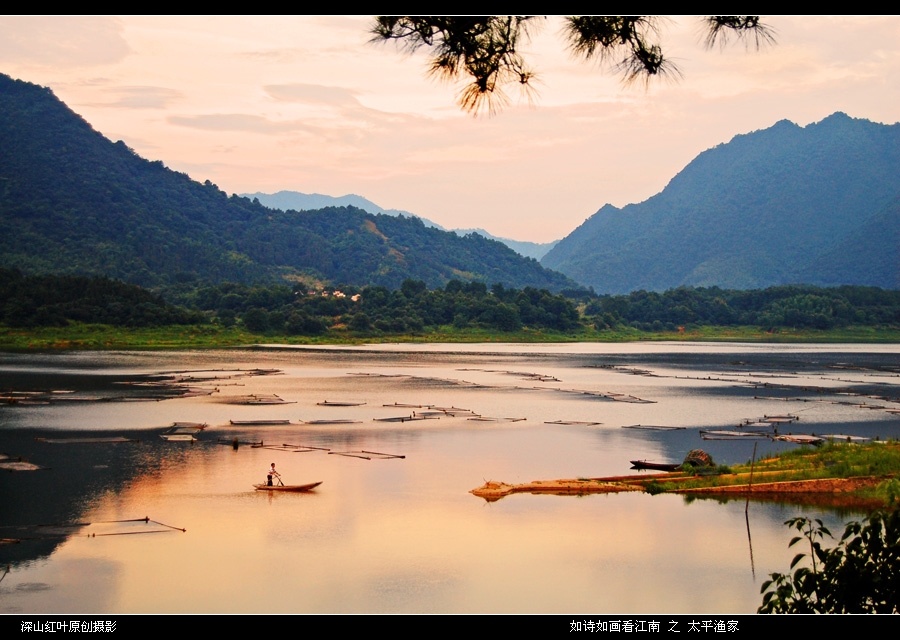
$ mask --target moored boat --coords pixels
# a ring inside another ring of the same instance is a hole
[[[631,460],[632,468],[639,469],[665,471],[676,471],[680,469],[681,465],[676,463],[675,464],[669,463],[659,463],[642,460]]]
[[[173,442],[193,442],[198,440],[192,434],[186,433],[170,433],[168,434],[161,434],[160,437],[165,440]]]

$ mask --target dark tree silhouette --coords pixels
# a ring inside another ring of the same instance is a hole
[[[809,544],[810,552],[797,554],[791,564],[792,574],[775,573],[762,585],[763,601],[758,613],[837,613],[856,614],[867,613],[896,614],[900,609],[900,531],[900,511],[895,503],[892,509],[869,514],[860,522],[855,521],[848,523],[839,542],[832,548],[825,547],[821,542],[832,535],[820,520],[800,517],[789,520],[786,524],[802,533],[791,541],[789,547],[798,544]],[[811,567],[801,563],[805,559],[811,560]]]
[[[509,103],[503,87],[517,84],[529,97],[535,73],[520,54],[519,47],[528,43],[531,33],[541,24],[538,16],[377,16],[372,29],[374,42],[395,41],[410,51],[431,46],[430,73],[444,80],[451,80],[463,75],[471,76],[472,82],[464,87],[458,99],[461,109],[475,114],[484,109],[492,113]],[[656,16],[571,16],[566,18],[565,35],[574,54],[587,60],[593,59],[621,74],[627,83],[656,76],[679,76],[678,69],[664,54],[659,42],[661,17]],[[756,16],[705,16],[703,20],[707,35],[705,40],[706,46],[724,45],[731,34],[759,46],[774,42],[773,31]]]

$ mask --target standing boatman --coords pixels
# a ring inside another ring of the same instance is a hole
[[[275,463],[273,462],[270,467],[267,471],[267,486],[273,486],[273,477],[278,477],[280,480],[280,474],[276,471],[275,467]]]

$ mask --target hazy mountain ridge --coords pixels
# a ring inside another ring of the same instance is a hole
[[[538,243],[527,241],[521,241],[495,236],[483,229],[479,228],[472,228],[470,229],[454,229],[453,231],[460,235],[467,235],[471,233],[475,233],[483,236],[489,239],[501,242],[523,256],[540,261],[560,240],[557,240],[545,243]]]
[[[407,211],[395,209],[385,209],[364,197],[354,194],[348,194],[341,196],[333,196],[315,193],[309,194],[301,192],[288,190],[284,190],[271,194],[260,192],[239,194],[252,200],[256,199],[264,206],[285,211],[292,210],[296,211],[322,209],[328,207],[338,207],[351,206],[373,214],[413,217],[419,218],[427,226],[443,230],[447,230],[437,223]]]
[[[619,209],[607,204],[562,241],[541,260],[543,265],[559,270],[600,292],[620,293],[639,289],[662,290],[684,285],[754,288],[798,282],[822,285],[858,284],[900,288],[900,261],[896,230],[900,227],[900,125],[886,125],[853,119],[839,112],[818,123],[802,127],[784,120],[765,130],[740,135],[700,154],[655,197]]]
[[[319,209],[327,207],[335,207],[352,206],[374,214],[413,217],[420,219],[427,226],[446,231],[446,228],[426,218],[407,211],[395,209],[385,209],[364,197],[354,194],[347,194],[343,196],[333,196],[315,193],[311,194],[295,191],[284,190],[269,194],[261,192],[239,194],[243,197],[257,200],[264,206],[285,211],[292,210],[298,211]],[[510,239],[496,236],[483,229],[451,229],[455,233],[461,236],[476,233],[488,239],[499,241],[523,256],[540,260],[559,240],[547,243],[537,243]]]
[[[496,242],[428,228],[416,218],[373,215],[351,206],[298,213],[269,209],[247,198],[229,196],[208,181],[204,184],[137,155],[122,142],[112,143],[43,87],[0,75],[0,266],[17,267],[28,273],[58,273],[104,275],[147,286],[196,281],[275,282],[305,278],[336,283],[398,287],[406,278],[421,279],[434,288],[452,279],[476,280],[516,287],[532,286],[557,290],[575,285],[570,279],[550,271]]]

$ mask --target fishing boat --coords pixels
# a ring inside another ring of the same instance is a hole
[[[208,423],[204,423],[181,421],[176,421],[171,424],[170,427],[171,432],[175,432],[175,430],[180,429],[202,430],[208,427]]]
[[[750,439],[761,439],[768,438],[769,434],[756,431],[718,430],[707,430],[701,429],[700,432],[701,439],[706,440]]]
[[[323,482],[317,482],[300,485],[278,485],[256,484],[254,486],[257,491],[289,492],[307,492],[312,490],[319,486]]]
[[[160,437],[165,440],[172,442],[193,442],[198,440],[192,434],[188,433],[170,433],[168,434],[161,434]]]
[[[431,414],[427,415],[415,413],[409,416],[402,416],[379,418],[374,418],[374,421],[383,422],[399,422],[401,423],[411,421],[419,421],[429,419],[439,419],[439,416]]]
[[[805,444],[819,446],[825,442],[824,438],[818,436],[807,434],[788,434],[784,435],[780,435],[773,438],[775,440],[794,443],[797,444]]]

